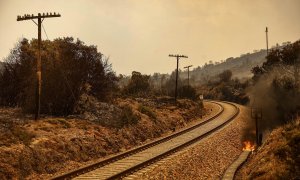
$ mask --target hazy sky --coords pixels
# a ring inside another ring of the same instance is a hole
[[[202,65],[210,60],[215,61],[223,60],[229,57],[236,57],[244,53],[251,52],[255,49],[265,48],[265,27],[269,26],[269,39],[270,45],[287,41],[294,41],[300,39],[300,0],[63,0],[0,0],[0,59],[5,58],[19,38],[24,37],[29,39],[37,38],[37,26],[31,21],[16,21],[17,15],[42,13],[47,12],[59,12],[63,17],[45,19],[43,24],[50,39],[66,36],[72,36],[83,41],[88,45],[97,45],[99,51],[109,57],[117,74],[130,74],[133,70],[148,74],[155,72],[169,73],[176,67],[175,58],[169,58],[167,54],[181,54],[188,55],[189,59],[183,59],[180,63],[181,68],[187,65]],[[41,37],[46,38],[44,32]]]

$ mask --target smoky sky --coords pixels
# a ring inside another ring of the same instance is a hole
[[[266,47],[264,28],[269,26],[269,46],[288,41],[294,42],[300,38],[300,0],[213,0],[94,0],[67,0],[63,1],[55,0],[50,1],[40,0],[28,0],[24,1],[10,0],[0,0],[0,59],[5,58],[18,40],[23,37],[30,39],[37,37],[37,26],[31,21],[16,22],[17,15],[42,13],[47,12],[59,12],[63,17],[46,19],[43,23],[49,39],[67,36],[72,36],[83,41],[88,45],[96,45],[101,52],[109,58],[117,74],[130,74],[133,70],[148,74],[156,72],[169,73],[177,66],[174,58],[169,58],[167,54],[183,54],[190,57],[179,62],[181,68],[187,65],[200,66],[209,60],[216,61],[224,60],[229,57],[236,57],[249,52]],[[41,38],[46,39],[44,31]]]

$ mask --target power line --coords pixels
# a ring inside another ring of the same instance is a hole
[[[58,66],[59,69],[65,81],[65,83],[67,87],[71,93],[73,100],[76,101],[75,95],[71,87],[67,77],[66,78],[65,72],[64,72],[62,67],[60,66]],[[42,27],[47,38],[48,41],[49,39],[47,33],[42,23]]]
[[[42,27],[47,38],[47,40],[49,40],[48,36],[44,27],[42,23]]]
[[[61,74],[63,77],[65,81],[67,87],[71,93],[73,100],[76,101],[75,95],[72,89],[68,79],[62,67],[60,66],[58,66],[59,69]],[[42,23],[42,27],[47,38],[47,40],[49,40],[46,30],[43,24]]]

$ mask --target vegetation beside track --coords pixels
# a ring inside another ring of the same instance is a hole
[[[34,121],[31,116],[25,115],[19,109],[11,108],[1,108],[0,111],[1,142],[0,147],[0,179],[24,178],[26,179],[47,178],[51,177],[55,174],[75,169],[81,166],[111,155],[148,142],[153,139],[170,133],[193,122],[205,113],[208,115],[214,112],[214,106],[208,104],[203,112],[197,103],[190,100],[179,100],[177,107],[171,102],[159,100],[152,100],[140,98],[126,98],[124,99],[118,99],[112,104],[102,104],[94,107],[103,108],[105,105],[112,109],[111,114],[120,113],[116,116],[105,114],[101,115],[102,111],[98,110],[87,112],[77,116],[73,115],[65,117],[52,117],[46,116],[38,121]],[[126,119],[131,123],[123,124],[118,124],[120,118]],[[107,119],[101,119],[101,117],[107,117]],[[106,113],[111,111],[104,110]]]
[[[267,139],[257,151],[253,154],[252,154],[248,160],[240,170],[237,175],[236,179],[299,179],[300,175],[300,160],[299,156],[300,152],[300,119],[296,120],[284,125],[273,130]]]

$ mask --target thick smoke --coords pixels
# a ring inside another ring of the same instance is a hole
[[[255,85],[249,88],[247,94],[249,95],[250,99],[250,104],[249,102],[250,108],[262,109],[261,110],[262,114],[262,118],[260,122],[259,121],[259,126],[263,129],[265,129],[272,126],[273,127],[279,124],[278,120],[279,114],[278,110],[277,109],[277,97],[275,94],[273,86],[273,81],[276,76],[275,74],[270,74],[266,75],[263,75]]]
[[[258,80],[247,90],[247,93],[250,98],[250,102],[249,104],[250,108],[255,108],[261,110],[262,114],[262,119],[258,120],[259,133],[263,134],[267,131],[271,130],[279,125],[283,124],[295,118],[299,114],[300,106],[300,97],[299,74],[299,63],[292,65],[282,65],[274,67],[266,73],[260,76]],[[255,139],[255,120],[253,119],[248,123],[248,127],[244,130],[243,140],[251,140]],[[298,57],[298,63],[300,60]]]

